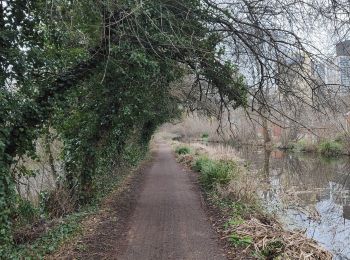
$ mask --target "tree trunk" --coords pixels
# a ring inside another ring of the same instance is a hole
[[[267,118],[264,116],[262,116],[262,126],[264,142],[264,148],[269,150],[271,147],[271,138],[269,129],[268,124]]]

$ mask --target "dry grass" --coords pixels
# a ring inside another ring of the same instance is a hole
[[[49,214],[51,218],[55,218],[64,216],[71,213],[75,210],[75,201],[70,192],[63,186],[58,186],[57,188],[49,192],[48,193],[47,197],[45,199],[45,209]]]
[[[236,178],[232,179],[226,187],[218,187],[218,190],[217,188],[219,194],[222,198],[226,198],[237,202],[246,204],[251,205],[256,205],[258,202],[258,197],[255,191],[258,189],[259,182],[256,178],[254,179],[251,177],[244,174],[239,174]]]
[[[220,195],[223,197],[235,200],[236,201],[245,203],[252,204],[256,203],[257,199],[257,194],[251,190],[258,190],[259,180],[256,175],[246,169],[242,166],[243,160],[239,158],[236,154],[235,150],[231,147],[220,144],[213,146],[207,146],[203,144],[199,143],[193,143],[189,145],[196,155],[205,155],[212,159],[217,160],[230,160],[238,162],[235,178],[231,179],[227,186],[223,187],[219,186],[217,189]],[[178,156],[178,161],[183,163],[190,167],[192,165],[195,158],[192,154],[187,154],[182,156]]]
[[[236,152],[232,146],[224,145],[220,143],[219,143],[215,145],[208,145],[200,143],[191,143],[189,146],[194,149],[197,154],[204,154],[213,159],[222,160],[233,160],[237,162],[243,162],[243,160],[238,157],[236,153]],[[175,146],[178,143],[174,142]]]
[[[305,237],[305,236],[302,232],[290,231],[286,231],[279,222],[275,220],[271,223],[264,224],[262,221],[252,216],[251,218],[238,225],[236,225],[225,230],[228,239],[233,233],[240,237],[252,237],[252,243],[247,246],[244,250],[253,250],[260,253],[269,259],[273,259],[273,256],[279,256],[279,259],[305,259],[312,260],[310,259],[328,260],[332,259],[332,255],[323,248],[317,244],[317,242],[311,239]],[[272,258],[268,258],[269,255]]]
[[[190,115],[192,116],[185,117],[181,123],[175,124],[170,124],[170,123],[163,125],[160,131],[174,136],[181,137],[182,140],[200,140],[203,134],[208,134],[208,141],[219,141],[230,140],[232,134],[227,129],[223,128],[224,130],[223,132],[221,131],[218,132],[219,122],[214,118],[201,117],[196,115]]]
[[[298,195],[309,193],[311,192],[315,192],[315,190],[301,191],[296,191],[294,186],[292,189],[286,190],[282,190],[280,194],[279,195],[282,201],[282,204],[287,206],[285,207],[289,209],[294,209],[302,213],[310,219],[316,221],[320,220],[320,214],[313,204],[309,205],[302,200]]]
[[[187,166],[187,167],[191,167],[193,164],[194,160],[194,156],[190,154],[185,154],[183,155],[178,155],[178,162],[179,162]]]
[[[166,133],[175,136],[180,137],[182,141],[191,140],[200,140],[203,134],[207,134],[208,136],[207,140],[215,142],[220,141],[233,141],[242,143],[261,144],[261,137],[259,132],[260,126],[252,121],[247,115],[245,111],[241,109],[236,109],[238,110],[231,111],[230,122],[228,120],[228,115],[226,114],[222,115],[221,121],[215,117],[203,116],[193,113],[186,115],[184,115],[180,122],[173,124],[169,123],[164,125],[160,128],[160,132]]]

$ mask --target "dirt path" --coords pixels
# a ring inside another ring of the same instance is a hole
[[[123,249],[116,258],[126,260],[156,260],[171,259],[206,260],[225,259],[224,253],[217,244],[217,234],[212,230],[211,226],[201,205],[200,197],[189,177],[183,170],[181,166],[176,162],[169,146],[164,144],[159,144],[158,148],[154,161],[151,166],[146,169],[143,186],[133,215],[130,220],[130,227],[126,237],[126,243]]]
[[[53,255],[46,257],[46,259],[87,259],[150,260],[225,260],[224,252],[217,243],[217,234],[213,231],[210,223],[202,206],[200,192],[197,185],[193,183],[194,176],[187,173],[176,161],[169,145],[159,144],[153,155],[153,161],[147,161],[140,166],[138,170],[126,178],[119,186],[105,201],[97,214],[89,217],[82,223],[83,231],[81,235]]]

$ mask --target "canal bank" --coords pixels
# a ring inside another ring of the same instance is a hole
[[[309,239],[314,239],[334,254],[335,259],[347,259],[350,255],[348,246],[350,242],[349,222],[349,193],[350,187],[348,170],[350,166],[349,157],[326,158],[315,154],[293,153],[279,150],[265,151],[259,147],[245,146],[238,148],[217,143],[213,144],[190,143],[189,146],[204,151],[213,150],[215,154],[223,154],[228,158],[241,159],[241,164],[246,166],[249,171],[259,180],[258,194],[261,199],[263,206],[270,213],[276,215],[287,229],[303,232]]]

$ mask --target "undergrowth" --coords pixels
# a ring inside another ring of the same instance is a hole
[[[57,250],[61,246],[63,242],[71,238],[78,233],[81,229],[80,222],[86,217],[96,212],[97,208],[92,206],[84,209],[80,212],[76,212],[62,219],[60,223],[51,229],[46,233],[42,236],[29,244],[23,244],[19,245],[14,249],[12,254],[14,259],[42,259],[46,255],[51,253]]]
[[[42,192],[39,205],[35,206],[27,200],[19,199],[18,208],[18,219],[16,219],[15,234],[18,242],[14,244],[11,250],[11,259],[42,259],[46,255],[54,252],[59,249],[62,244],[79,234],[82,228],[81,224],[83,219],[97,212],[104,198],[113,191],[124,178],[130,174],[133,170],[147,155],[148,148],[130,144],[126,149],[121,160],[110,162],[102,162],[98,168],[100,173],[94,177],[95,192],[89,203],[77,209],[73,209],[66,213],[62,212],[54,214],[63,208],[54,200],[56,191],[52,191]],[[62,191],[60,191],[60,198],[62,198]]]
[[[177,147],[175,151],[177,154],[182,155],[189,154],[191,151],[189,147],[185,146],[180,146],[178,147]]]
[[[329,140],[327,141],[321,142],[318,147],[319,151],[322,155],[329,156],[336,156],[341,154],[342,152],[342,146],[339,142],[335,141],[331,141]]]
[[[199,173],[199,179],[208,203],[218,214],[215,219],[215,224],[218,228],[223,239],[225,239],[230,246],[229,254],[234,258],[248,259],[332,259],[331,254],[322,248],[314,241],[309,239],[301,232],[287,231],[283,227],[275,217],[265,211],[257,194],[258,184],[258,176],[250,176],[246,169],[233,160],[223,160],[211,159],[208,151],[193,150],[191,154],[179,155],[179,161],[187,165],[191,165],[192,169]],[[298,243],[298,247],[295,247],[294,243]]]
[[[233,177],[237,170],[237,165],[232,161],[228,161],[220,160],[218,161],[212,160],[204,156],[200,156],[195,162],[193,168],[197,171],[201,173],[200,180],[203,186],[208,189],[211,189],[217,185],[217,184],[222,185],[227,185]]]
[[[298,142],[294,144],[293,149],[294,150],[298,152],[312,152],[317,150],[317,149],[316,145],[308,141],[304,140],[299,140]]]
[[[340,137],[338,137],[334,140],[326,140],[319,142],[321,143],[315,144],[306,140],[299,140],[298,142],[294,143],[290,143],[284,148],[289,149],[290,149],[297,152],[315,152],[328,157],[337,156],[343,154],[348,154],[349,152],[345,149],[344,149],[346,146],[346,142],[344,138],[343,139]]]

